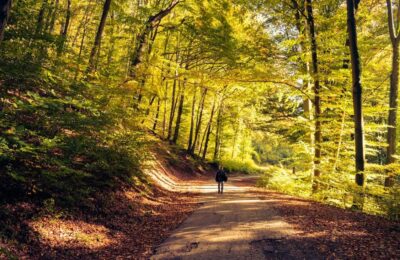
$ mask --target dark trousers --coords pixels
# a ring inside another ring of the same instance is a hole
[[[218,182],[218,193],[223,193],[223,190],[224,182]]]

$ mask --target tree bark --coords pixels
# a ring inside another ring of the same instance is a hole
[[[4,38],[4,35],[5,29],[7,25],[12,4],[12,0],[4,0],[0,1],[0,44]]]
[[[110,8],[112,0],[105,0],[103,8],[102,14],[96,35],[93,47],[92,48],[89,59],[89,65],[88,63],[87,73],[92,73],[95,69],[95,59],[99,51],[104,30],[107,18]]]
[[[390,38],[392,46],[392,69],[390,79],[390,85],[389,108],[388,122],[387,143],[387,164],[394,163],[395,161],[395,157],[397,140],[396,131],[397,127],[398,93],[399,69],[399,42],[400,38],[398,32],[400,20],[400,11],[398,10],[396,25],[394,20],[391,0],[387,0],[388,23],[389,31]]]
[[[220,144],[221,146],[220,138],[221,126],[222,122],[222,118],[223,100],[221,100],[219,106],[217,118],[216,132],[215,139],[215,145],[213,159],[215,161],[219,160],[220,156]]]
[[[359,53],[358,49],[356,21],[355,16],[355,12],[358,6],[358,2],[355,3],[354,0],[346,0],[347,4],[347,23],[349,39],[350,52],[351,56],[352,78],[352,90],[353,98],[354,118],[355,134],[354,132],[355,146],[355,153],[356,175],[355,180],[357,185],[364,186],[365,153],[364,142],[364,128],[362,104],[362,95],[361,72],[361,65]]]
[[[56,0],[55,3],[53,10],[52,16],[51,19],[49,26],[49,33],[51,34],[53,33],[56,20],[58,12],[59,6],[59,0]]]
[[[57,50],[57,54],[59,57],[62,53],[64,49],[65,43],[67,39],[69,29],[70,25],[71,15],[71,1],[73,0],[67,0],[67,6],[65,22],[61,32],[61,40]]]
[[[201,100],[199,104],[197,117],[195,129],[194,134],[194,138],[191,149],[190,149],[189,153],[193,155],[195,151],[197,143],[199,139],[199,135],[201,128],[202,119],[204,108],[205,101],[208,89],[206,88],[205,88],[202,95]]]
[[[181,122],[181,120],[183,109],[185,95],[184,94],[186,83],[186,79],[184,79],[183,85],[181,91],[179,104],[177,118],[175,126],[174,134],[172,142],[175,144],[176,144],[179,137],[179,133]]]
[[[168,91],[168,81],[166,81],[165,84],[165,92],[164,101],[163,114],[162,131],[162,138],[165,139],[166,126],[167,114],[167,107]]]
[[[168,132],[167,139],[170,140],[172,133],[172,127],[175,116],[176,104],[177,103],[176,98],[176,87],[177,79],[175,78],[173,83],[172,92],[171,104],[170,115],[168,127]]]
[[[43,0],[42,3],[42,5],[39,12],[36,26],[35,35],[36,36],[42,33],[42,30],[44,26],[44,22],[45,18],[44,18],[48,3],[48,1],[47,0]]]
[[[157,108],[155,118],[154,123],[152,128],[153,132],[156,132],[158,122],[160,109],[161,103],[160,97],[156,97],[158,98],[157,103]]]
[[[216,103],[215,98],[214,100],[211,112],[210,119],[208,125],[208,127],[205,142],[202,157],[203,161],[206,158],[208,147],[210,137],[212,128],[212,123],[215,111],[215,105]]]
[[[306,0],[307,20],[309,28],[312,58],[312,75],[314,83],[313,89],[314,91],[315,125],[315,132],[314,137],[315,143],[314,166],[314,178],[319,178],[321,174],[320,168],[321,156],[321,145],[322,141],[321,124],[321,110],[320,87],[319,74],[318,57],[315,27],[313,12],[312,4],[312,0]],[[318,180],[314,179],[313,184],[313,189],[314,191],[318,190]]]
[[[192,102],[191,115],[190,129],[188,141],[188,145],[187,152],[190,153],[192,146],[193,140],[194,126],[195,122],[194,117],[195,113],[196,97],[196,87],[195,85],[194,89]]]

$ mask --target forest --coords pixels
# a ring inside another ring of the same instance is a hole
[[[0,0],[0,238],[0,255],[9,253],[6,240],[21,240],[21,224],[13,221],[19,210],[31,212],[17,218],[77,210],[94,210],[93,201],[99,192],[109,192],[132,186],[141,191],[151,189],[152,183],[144,172],[161,142],[197,165],[208,167],[223,166],[229,174],[238,173],[259,176],[257,186],[349,210],[380,216],[396,222],[400,217],[400,168],[398,151],[398,111],[400,20],[400,2],[367,0],[62,0]]]

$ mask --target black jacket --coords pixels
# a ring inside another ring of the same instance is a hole
[[[226,182],[227,180],[228,179],[226,174],[225,171],[221,170],[218,170],[216,174],[215,180],[217,181],[215,182]]]

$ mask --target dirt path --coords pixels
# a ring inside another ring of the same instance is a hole
[[[286,223],[270,205],[270,201],[261,196],[252,186],[255,182],[255,177],[235,177],[230,179],[223,195],[216,193],[215,183],[207,183],[191,188],[204,194],[200,197],[204,204],[197,210],[161,245],[156,250],[156,254],[150,259],[256,259],[295,258],[302,255],[296,249],[283,246],[281,242],[289,236],[295,235],[296,231],[290,224]]]
[[[178,189],[187,192],[199,192],[202,205],[171,234],[167,240],[155,249],[155,253],[151,259],[289,259],[400,259],[400,222],[386,220],[380,217],[368,215],[278,193],[254,188],[256,177],[237,176],[230,179],[223,195],[216,194],[216,184],[209,181],[181,184]]]

